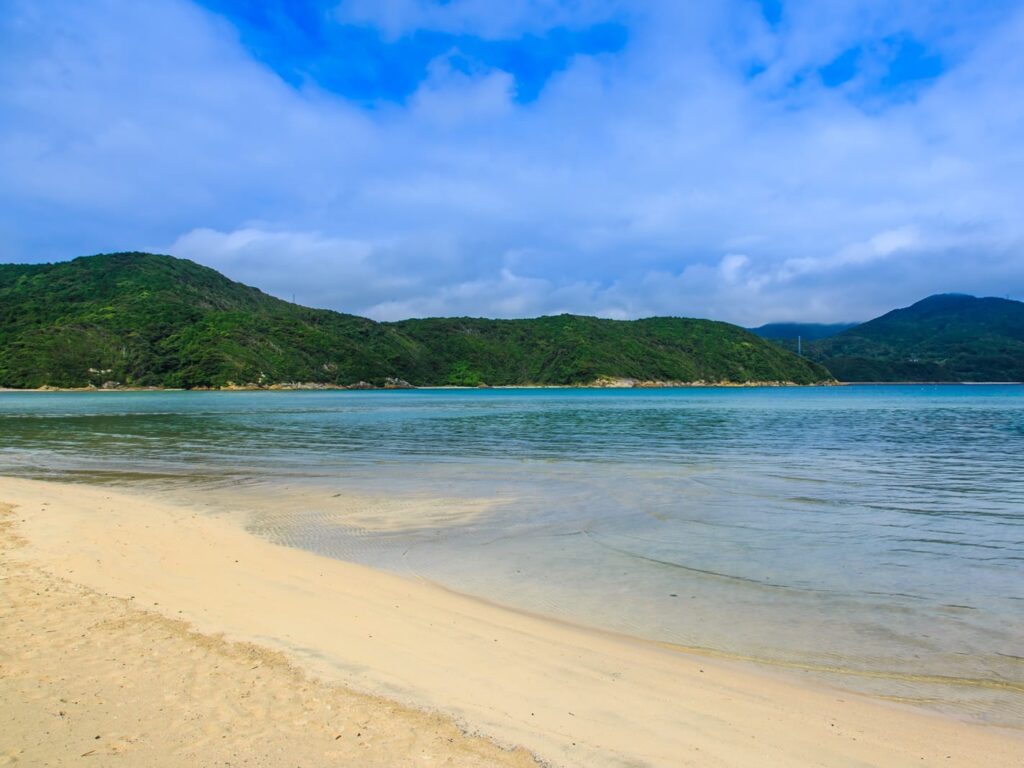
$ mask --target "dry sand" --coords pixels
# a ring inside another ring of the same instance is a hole
[[[520,745],[555,766],[1019,766],[1024,764],[1024,738],[1019,731],[981,726],[825,688],[791,682],[743,665],[680,653],[648,643],[533,617],[448,592],[436,586],[277,546],[246,533],[235,523],[146,498],[104,489],[0,478],[0,501],[14,506],[3,557],[0,645],[0,758],[32,765],[80,764],[87,752],[105,765],[530,765],[530,755],[461,734],[459,729],[486,734],[502,745]],[[12,549],[13,534],[26,542]]]
[[[118,766],[148,768],[187,766],[260,766],[285,768],[331,766],[445,766],[526,768],[537,763],[525,750],[505,751],[487,739],[465,736],[451,720],[310,678],[281,654],[250,643],[229,642],[220,637],[195,633],[183,622],[135,607],[134,601],[104,595],[9,557],[21,543],[11,531],[11,518],[0,505],[0,687],[0,766]]]

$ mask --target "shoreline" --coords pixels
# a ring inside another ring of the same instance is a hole
[[[28,542],[12,556],[54,576],[189,624],[191,631],[270,648],[314,677],[415,708],[444,713],[469,731],[484,733],[504,745],[520,745],[553,765],[753,765],[776,766],[868,764],[883,766],[922,765],[1015,765],[1024,757],[1024,734],[1016,730],[985,726],[762,672],[746,665],[665,648],[654,643],[592,630],[495,606],[430,584],[276,545],[245,532],[230,518],[205,516],[139,495],[96,487],[0,478],[0,503],[15,504],[15,532]]]
[[[33,388],[0,387],[0,392],[105,393],[130,392],[285,392],[308,391],[365,391],[376,392],[450,390],[463,391],[508,390],[528,390],[547,389],[556,390],[579,389],[668,389],[747,388],[812,388],[844,386],[844,382],[820,382],[807,384],[779,381],[729,382],[677,382],[644,381],[629,384],[615,383],[560,384],[525,384],[466,386],[454,385],[352,386],[301,382],[297,383],[266,385],[229,385],[221,387],[196,387],[192,389],[154,386],[80,387],[58,387],[45,385]]]
[[[802,384],[791,382],[645,382],[630,384],[594,383],[584,384],[529,384],[470,386],[448,385],[411,385],[407,387],[383,386],[351,386],[308,383],[190,388],[192,389],[153,386],[83,387],[59,387],[45,386],[33,388],[0,387],[0,393],[117,393],[140,392],[305,392],[310,391],[353,392],[364,391],[368,392],[443,391],[534,390],[617,390],[640,389],[700,389],[789,388],[810,389],[861,386],[1022,386],[1024,381],[837,381]]]

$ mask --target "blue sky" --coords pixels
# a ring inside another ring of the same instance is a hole
[[[9,0],[0,15],[0,260],[39,262],[113,250],[147,249],[190,258],[282,297],[384,319],[443,314],[526,316],[567,311],[623,318],[665,314],[713,317],[749,325],[776,320],[842,321],[866,318],[938,291],[1024,296],[1024,2],[727,0],[690,3],[661,0],[331,0],[248,2],[241,0],[92,0],[88,3]]]

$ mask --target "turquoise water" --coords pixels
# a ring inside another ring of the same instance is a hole
[[[0,474],[141,486],[211,508],[246,510],[253,531],[283,543],[435,580],[457,590],[523,609],[714,653],[743,657],[851,688],[1002,724],[1024,725],[1024,386],[874,386],[803,389],[568,390],[428,390],[387,392],[93,393],[0,393]]]

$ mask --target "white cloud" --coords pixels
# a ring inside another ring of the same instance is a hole
[[[921,237],[916,227],[907,226],[876,234],[865,241],[844,246],[836,252],[827,256],[789,259],[784,262],[779,277],[783,280],[790,280],[797,276],[809,273],[834,271],[849,267],[857,267],[871,264],[919,248],[923,245]]]
[[[739,254],[730,254],[723,257],[720,262],[718,269],[722,279],[726,284],[735,284],[738,280],[742,272],[749,264],[750,260],[747,256]]]
[[[430,63],[428,76],[409,100],[414,118],[444,129],[472,122],[499,120],[508,116],[513,109],[514,79],[510,74],[500,71],[486,71],[478,73],[467,73],[451,67],[450,58],[458,52],[453,50],[448,56],[441,57]]]
[[[782,23],[772,30],[752,2],[592,4],[558,2],[344,3],[338,12],[401,34],[418,27],[500,38],[617,16],[630,24],[629,44],[619,56],[574,57],[529,105],[513,102],[511,74],[489,67],[453,67],[441,56],[409,102],[362,109],[310,83],[295,89],[251,56],[227,21],[182,0],[67,2],[14,0],[0,23],[0,236],[8,259],[53,260],[96,251],[147,248],[192,258],[285,298],[385,318],[411,314],[520,315],[568,311],[627,317],[654,314],[710,316],[751,324],[777,319],[841,320],[863,318],[939,290],[1024,295],[1024,14],[1004,12],[998,31],[991,10],[957,2],[945,9],[955,24],[919,4],[830,3],[835,23],[820,3],[787,3]],[[854,43],[901,32],[926,39],[949,60],[950,70],[909,98],[861,103],[807,75]]]

